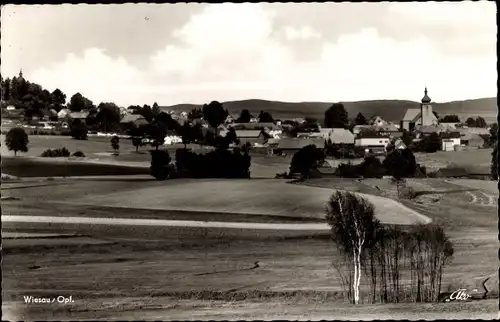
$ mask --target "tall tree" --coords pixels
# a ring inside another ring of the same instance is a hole
[[[468,119],[467,117],[466,124],[469,127],[476,127],[476,120],[474,118],[470,117]]]
[[[6,144],[9,151],[14,151],[15,156],[17,156],[17,151],[26,152],[28,151],[28,145],[29,141],[28,136],[25,131],[21,128],[16,127],[11,129],[10,129],[6,136],[5,140],[5,144]]]
[[[86,106],[86,102],[84,97],[79,93],[75,93],[70,99],[70,103],[69,101],[68,108],[73,112],[78,112],[83,110]]]
[[[478,116],[475,121],[475,125],[476,127],[485,128],[487,127],[487,124],[484,118],[480,116]]]
[[[118,136],[116,135],[114,135],[111,140],[111,146],[114,151],[115,151],[114,154],[117,155],[119,154],[119,149],[120,147],[119,142],[120,140]]]
[[[252,117],[252,116],[248,110],[247,109],[243,109],[237,121],[239,123],[249,123]]]
[[[154,116],[151,107],[147,105],[145,105],[140,109],[138,114],[142,115],[148,122],[152,122],[154,118]]]
[[[198,108],[193,108],[188,114],[188,119],[191,120],[199,119],[203,118],[203,114],[202,109]]]
[[[214,101],[212,101],[212,102],[208,104],[204,104],[202,111],[203,111],[204,118],[209,124],[213,129],[217,129],[218,126],[224,122],[228,115],[228,113],[220,102]]]
[[[498,132],[499,128],[498,127],[498,123],[493,123],[490,128],[489,132],[490,136],[489,140],[489,144],[492,146],[497,142],[498,138]]]
[[[263,111],[261,111],[258,117],[259,118],[259,122],[264,123],[270,123],[274,122],[274,120],[271,114],[267,112]]]
[[[325,113],[325,118],[324,123],[326,128],[342,128],[346,129],[349,127],[349,123],[348,114],[344,107],[342,103],[335,103],[329,107]]]
[[[66,95],[58,88],[51,93],[51,102],[56,110],[56,111],[60,111],[66,102]]]
[[[498,180],[499,169],[498,162],[498,142],[497,140],[494,144],[492,153],[491,172],[491,176],[493,180]]]
[[[353,300],[353,304],[360,304],[360,295],[359,288],[362,275],[362,255],[367,245],[371,244],[374,238],[376,230],[379,225],[379,221],[374,217],[374,206],[368,201],[350,192],[345,191],[336,191],[330,198],[327,204],[326,211],[326,220],[331,228],[333,239],[339,249],[346,257],[350,258],[353,269],[349,272],[351,284],[349,285],[354,295]]]
[[[155,102],[152,107],[152,113],[153,117],[155,117],[156,118],[162,111],[157,103]]]
[[[12,81],[8,78],[4,80],[2,84],[2,100],[6,101],[10,101],[11,97],[10,92],[11,82]]]
[[[182,126],[179,127],[179,131],[182,139],[182,143],[184,144],[184,149],[187,149],[187,144],[189,144],[193,142],[194,140],[193,130],[189,123],[185,122]]]
[[[367,121],[364,115],[360,112],[359,112],[356,117],[355,120],[355,124],[358,125],[366,125],[367,123]]]
[[[114,130],[119,125],[121,117],[119,108],[116,104],[109,102],[100,103],[97,109],[98,111],[95,118],[99,128],[100,129],[104,130],[104,132],[109,132]]]

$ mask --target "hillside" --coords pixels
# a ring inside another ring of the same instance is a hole
[[[269,112],[276,118],[312,117],[322,120],[324,117],[324,111],[333,103],[323,102],[303,102],[293,103],[252,99],[250,100],[235,101],[223,102],[224,106],[231,114],[238,114],[244,109],[248,109],[250,113],[256,116],[262,110]],[[389,121],[399,122],[403,117],[408,108],[419,108],[420,103],[418,102],[399,100],[375,100],[371,101],[342,102],[344,105],[350,117],[355,117],[359,111],[367,117],[378,115]],[[473,100],[457,101],[442,103],[433,103],[434,110],[441,116],[452,114],[458,115],[461,119],[465,119],[471,116],[482,116],[488,122],[495,122],[498,114],[497,103],[497,98],[483,98]],[[203,105],[189,104],[180,104],[171,106],[162,107],[163,110],[188,111],[196,107],[201,108]]]

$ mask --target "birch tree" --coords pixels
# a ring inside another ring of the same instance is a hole
[[[360,292],[359,288],[362,275],[361,258],[363,252],[366,246],[371,244],[374,235],[375,229],[378,225],[378,221],[374,216],[374,206],[369,202],[363,198],[349,192],[336,191],[330,198],[326,207],[326,219],[331,228],[334,241],[342,252],[352,258],[353,269],[350,273],[350,288],[353,294],[353,304],[360,304]]]

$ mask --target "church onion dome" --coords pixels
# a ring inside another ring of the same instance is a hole
[[[429,103],[431,102],[431,98],[428,96],[428,92],[426,87],[424,92],[425,94],[421,101],[423,103]]]

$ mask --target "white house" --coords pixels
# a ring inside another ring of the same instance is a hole
[[[9,111],[17,110],[16,109],[16,107],[14,105],[10,105],[5,108]]]
[[[370,150],[385,151],[387,146],[390,142],[390,137],[388,136],[371,133],[362,133],[355,138],[354,146],[356,146],[365,148],[365,150]]]
[[[424,95],[421,101],[421,106],[418,110],[418,108],[407,109],[406,113],[401,122],[401,128],[410,131],[412,131],[416,125],[429,126],[438,124],[438,119],[435,114],[432,110],[431,100],[427,93],[427,88],[425,88]]]
[[[443,132],[445,133],[441,133],[440,138],[441,136],[441,150],[444,151],[454,151],[455,147],[456,146],[461,144],[461,134],[458,132]]]

